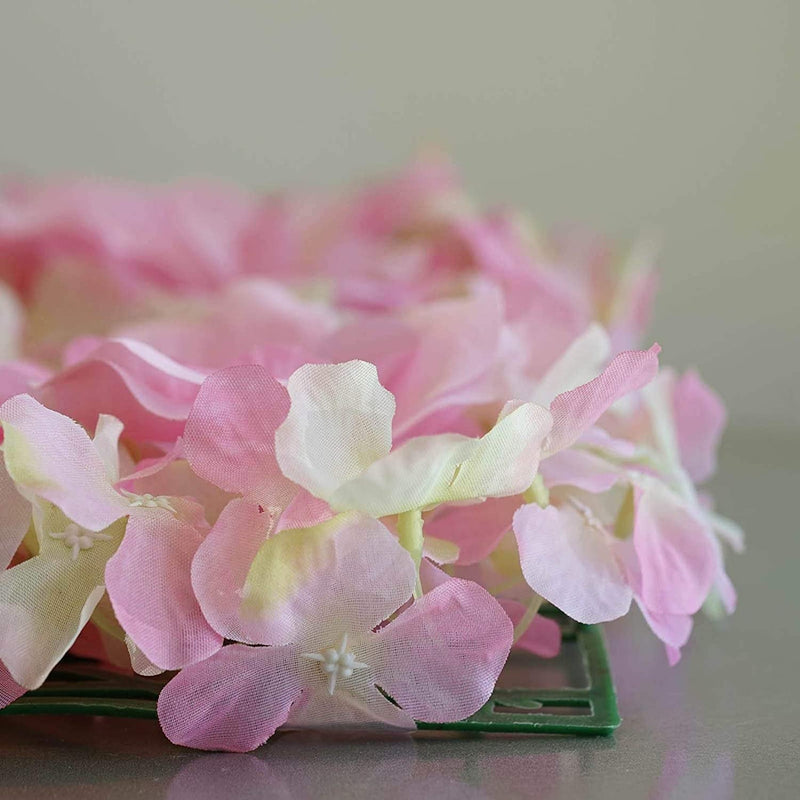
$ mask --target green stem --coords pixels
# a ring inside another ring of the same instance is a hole
[[[544,483],[541,473],[537,473],[530,487],[524,492],[522,496],[525,503],[535,503],[545,509],[549,504],[549,491]]]
[[[419,572],[422,557],[424,537],[423,532],[423,523],[421,510],[416,509],[398,514],[397,529],[400,543],[410,554],[414,562],[417,574],[416,586],[414,593],[415,599],[422,596],[422,590]]]
[[[523,616],[514,628],[514,643],[516,644],[528,629],[534,620],[543,602],[543,598],[539,594],[534,594],[529,602],[528,606]]]

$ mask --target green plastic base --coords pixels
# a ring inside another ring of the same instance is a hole
[[[588,679],[584,688],[497,688],[485,706],[466,720],[453,723],[417,723],[420,730],[591,735],[609,735],[621,724],[601,628],[597,626],[580,625],[561,618],[564,642],[575,641]],[[156,702],[164,679],[121,675],[99,669],[94,663],[76,659],[63,662],[42,687],[25,695],[1,711],[6,714],[74,714],[152,718],[156,718]]]

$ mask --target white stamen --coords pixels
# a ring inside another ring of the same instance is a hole
[[[155,496],[149,493],[139,495],[122,489],[122,494],[127,498],[130,506],[132,507],[155,508],[159,508],[167,510],[174,514],[177,513],[171,503],[171,499],[166,496]]]
[[[77,560],[81,551],[91,549],[97,541],[109,541],[112,537],[108,534],[89,531],[82,528],[72,521],[62,532],[52,532],[49,534],[50,538],[63,541],[64,545],[72,550],[71,555],[73,560]]]
[[[348,636],[344,634],[338,648],[329,648],[323,653],[301,653],[302,657],[319,662],[321,670],[328,675],[328,691],[330,695],[334,694],[339,679],[350,678],[356,669],[368,668],[367,664],[355,660],[353,653],[347,650]]]

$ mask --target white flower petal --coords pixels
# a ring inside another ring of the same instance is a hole
[[[415,509],[422,509],[443,503],[520,494],[530,485],[537,471],[542,442],[549,432],[552,421],[548,410],[526,402],[507,414],[483,437],[475,439],[455,434],[448,434],[420,437],[410,440],[384,458],[374,463],[361,475],[343,486],[329,498],[330,505],[338,510],[356,509],[376,518]]]
[[[329,365],[308,364],[298,369],[289,379],[287,387],[291,400],[289,415],[276,432],[276,454],[279,465],[286,476],[320,498],[327,499],[341,486],[359,475],[375,461],[390,452],[392,436],[392,420],[395,410],[394,396],[380,384],[375,365],[355,360],[341,364]]]

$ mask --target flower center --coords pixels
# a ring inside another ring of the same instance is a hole
[[[77,560],[81,551],[91,549],[97,541],[109,541],[112,537],[107,534],[99,532],[93,532],[82,528],[73,522],[68,524],[66,528],[60,532],[52,532],[48,535],[54,539],[62,541],[66,547],[71,549],[71,555],[73,560]]]
[[[338,647],[329,648],[322,653],[301,653],[302,657],[318,662],[323,673],[328,676],[328,691],[330,695],[334,694],[338,680],[348,678],[353,675],[354,670],[368,668],[367,664],[355,660],[353,653],[348,651],[347,646],[348,636],[344,634]]]
[[[139,495],[122,489],[122,494],[128,499],[130,507],[159,508],[164,509],[176,514],[175,508],[172,505],[168,496],[155,496],[149,493]]]

